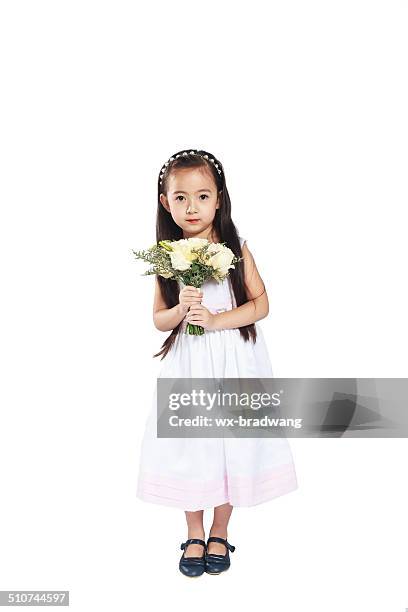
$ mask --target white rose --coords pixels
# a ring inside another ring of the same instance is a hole
[[[223,246],[216,251],[209,261],[209,264],[218,272],[223,275],[227,274],[229,269],[236,267],[231,263],[234,257],[234,253],[227,247]]]
[[[216,253],[223,250],[225,247],[220,243],[210,243],[209,247],[207,250],[208,253]]]
[[[223,250],[223,245],[219,243],[209,243],[209,247],[200,259],[200,261],[206,265],[211,265],[211,257],[218,252]]]
[[[173,268],[176,270],[183,271],[188,270],[191,266],[191,260],[187,259],[187,258],[181,249],[176,249],[170,253],[171,263]]]
[[[189,246],[190,245],[191,248],[201,248],[208,243],[208,240],[207,239],[199,238],[190,238],[186,240]]]
[[[189,239],[181,239],[171,243],[172,251],[169,252],[173,268],[177,270],[184,271],[191,267],[191,263],[197,259],[198,255],[199,254],[191,252],[193,248],[200,248],[208,241],[204,239],[193,238]]]

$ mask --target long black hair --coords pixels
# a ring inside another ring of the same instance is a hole
[[[225,242],[235,255],[242,257],[241,247],[237,230],[231,218],[231,203],[226,184],[224,168],[218,159],[209,152],[202,150],[182,150],[172,155],[173,160],[168,162],[164,174],[160,174],[158,181],[158,204],[156,222],[156,241],[165,240],[178,240],[183,238],[183,230],[176,224],[171,215],[164,207],[160,201],[160,193],[166,195],[168,186],[168,179],[171,173],[180,168],[193,168],[206,167],[211,173],[217,187],[217,192],[221,192],[220,207],[216,210],[213,225],[220,242]],[[244,278],[244,259],[234,269],[230,269],[230,278],[236,302],[237,307],[248,301]],[[157,275],[159,286],[164,300],[168,308],[172,308],[179,303],[179,288],[177,283],[173,280]],[[162,359],[166,356],[176,340],[177,335],[181,332],[182,320],[165,340],[159,352],[152,356],[156,357],[162,355]],[[257,335],[255,325],[251,324],[239,328],[241,336],[248,342],[251,337],[255,344]],[[214,164],[203,157],[205,155],[214,160]],[[215,163],[222,172],[218,173]]]

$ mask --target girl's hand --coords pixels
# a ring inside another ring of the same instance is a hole
[[[201,290],[195,287],[190,286],[186,286],[179,292],[179,302],[184,313],[188,313],[189,307],[196,304],[200,304],[203,297],[203,294]]]
[[[196,304],[191,306],[188,313],[184,319],[189,323],[202,326],[203,328],[208,330],[212,330],[216,329],[215,325],[216,315],[212,314],[206,307],[201,304]]]

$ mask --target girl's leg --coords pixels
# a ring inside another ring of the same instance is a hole
[[[200,510],[198,511],[185,511],[186,518],[188,527],[188,539],[193,538],[197,538],[201,539],[205,541],[205,535],[203,522],[203,518],[204,510]],[[187,546],[184,552],[184,557],[200,557],[203,555],[204,549],[202,545],[198,544],[191,544]]]
[[[213,523],[209,535],[221,537],[227,540],[227,531],[228,525],[233,508],[233,506],[228,503],[221,505],[214,508],[214,514]],[[209,542],[207,553],[212,554],[226,555],[226,548],[223,544],[215,542]]]

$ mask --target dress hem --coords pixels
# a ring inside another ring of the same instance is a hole
[[[249,507],[264,503],[278,497],[289,493],[298,489],[298,484],[295,472],[293,472],[286,480],[258,492],[259,493],[247,491],[243,488],[236,488],[232,487],[230,491],[227,488],[223,493],[219,494],[201,496],[196,501],[163,495],[163,490],[160,495],[149,490],[149,485],[144,485],[143,482],[139,482],[136,495],[139,499],[146,502],[178,508],[187,511],[196,511],[214,507],[228,503],[235,507]]]
[[[297,483],[292,483],[291,485],[283,489],[275,490],[270,494],[263,498],[244,503],[244,502],[239,503],[230,498],[226,497],[220,499],[210,504],[192,505],[183,504],[176,500],[168,499],[138,491],[136,497],[143,502],[152,503],[156,505],[163,505],[167,507],[172,507],[186,511],[198,511],[213,508],[229,502],[234,507],[250,507],[262,504],[295,491],[299,488]]]

